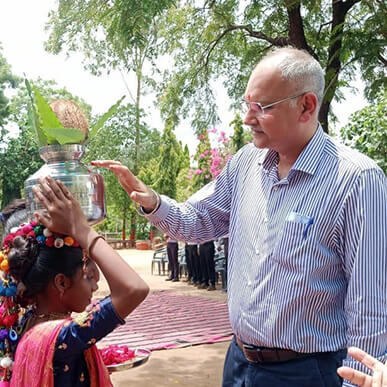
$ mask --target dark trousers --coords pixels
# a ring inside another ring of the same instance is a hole
[[[179,273],[178,252],[178,243],[171,242],[167,242],[167,251],[169,266],[171,273],[170,278],[174,279],[178,279],[179,277]]]
[[[192,273],[192,278],[191,276],[192,281],[196,283],[200,283],[202,278],[201,270],[200,259],[198,252],[198,246],[196,245],[186,245],[186,256],[189,257]]]
[[[197,275],[195,272],[195,265],[197,265],[197,262],[195,262],[198,258],[197,249],[197,245],[190,245],[186,244],[185,247],[185,251],[186,261],[187,265],[188,279],[193,281],[197,281]]]
[[[201,283],[208,285],[210,284],[215,286],[215,265],[214,261],[215,249],[213,241],[209,241],[211,242],[207,242],[200,244],[199,249],[200,262],[202,270],[202,276]]]
[[[234,337],[229,347],[226,357],[223,374],[223,387],[311,387],[342,387],[342,380],[338,375],[336,371],[346,356],[346,350],[316,354],[312,354],[309,356],[285,362],[260,364],[258,363],[251,363],[247,361],[242,351],[237,345]]]

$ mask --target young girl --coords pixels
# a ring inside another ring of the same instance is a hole
[[[17,345],[10,386],[14,387],[77,386],[112,386],[107,370],[103,363],[95,344],[119,325],[124,323],[124,318],[136,308],[145,298],[149,290],[146,284],[104,240],[101,236],[89,227],[79,204],[63,184],[48,177],[40,182],[40,188],[34,188],[35,195],[43,204],[49,214],[37,214],[37,221],[24,226],[12,235],[4,240],[8,253],[9,273],[17,281],[19,291],[24,299],[34,300],[34,307],[25,315],[21,340]],[[97,303],[91,304],[92,293],[98,289],[99,272],[96,265],[100,268],[108,283],[111,295]],[[72,312],[80,313],[74,317],[70,316]],[[86,251],[86,261],[82,249]]]

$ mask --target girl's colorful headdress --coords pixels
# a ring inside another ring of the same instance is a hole
[[[3,243],[3,247],[7,249],[13,248],[13,242],[14,238],[18,236],[22,236],[26,239],[30,239],[40,245],[50,247],[60,248],[64,246],[73,247],[79,247],[79,245],[72,237],[54,233],[43,225],[39,224],[35,221],[31,221],[31,222],[27,224],[23,224],[19,227],[16,227],[10,230],[11,232],[4,238]]]

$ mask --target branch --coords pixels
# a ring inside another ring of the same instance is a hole
[[[387,66],[387,61],[381,54],[377,54],[379,55],[377,56],[380,61],[382,62],[384,66]]]
[[[320,25],[317,36],[319,37],[322,29],[324,26],[332,24],[332,18],[331,20],[327,22]]]

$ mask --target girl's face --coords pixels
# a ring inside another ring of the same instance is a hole
[[[62,303],[67,307],[68,311],[80,313],[91,303],[92,295],[98,288],[97,284],[100,278],[99,271],[96,265],[92,260],[88,260],[85,272],[81,266],[75,274],[72,279],[72,284],[64,293],[62,299]]]

